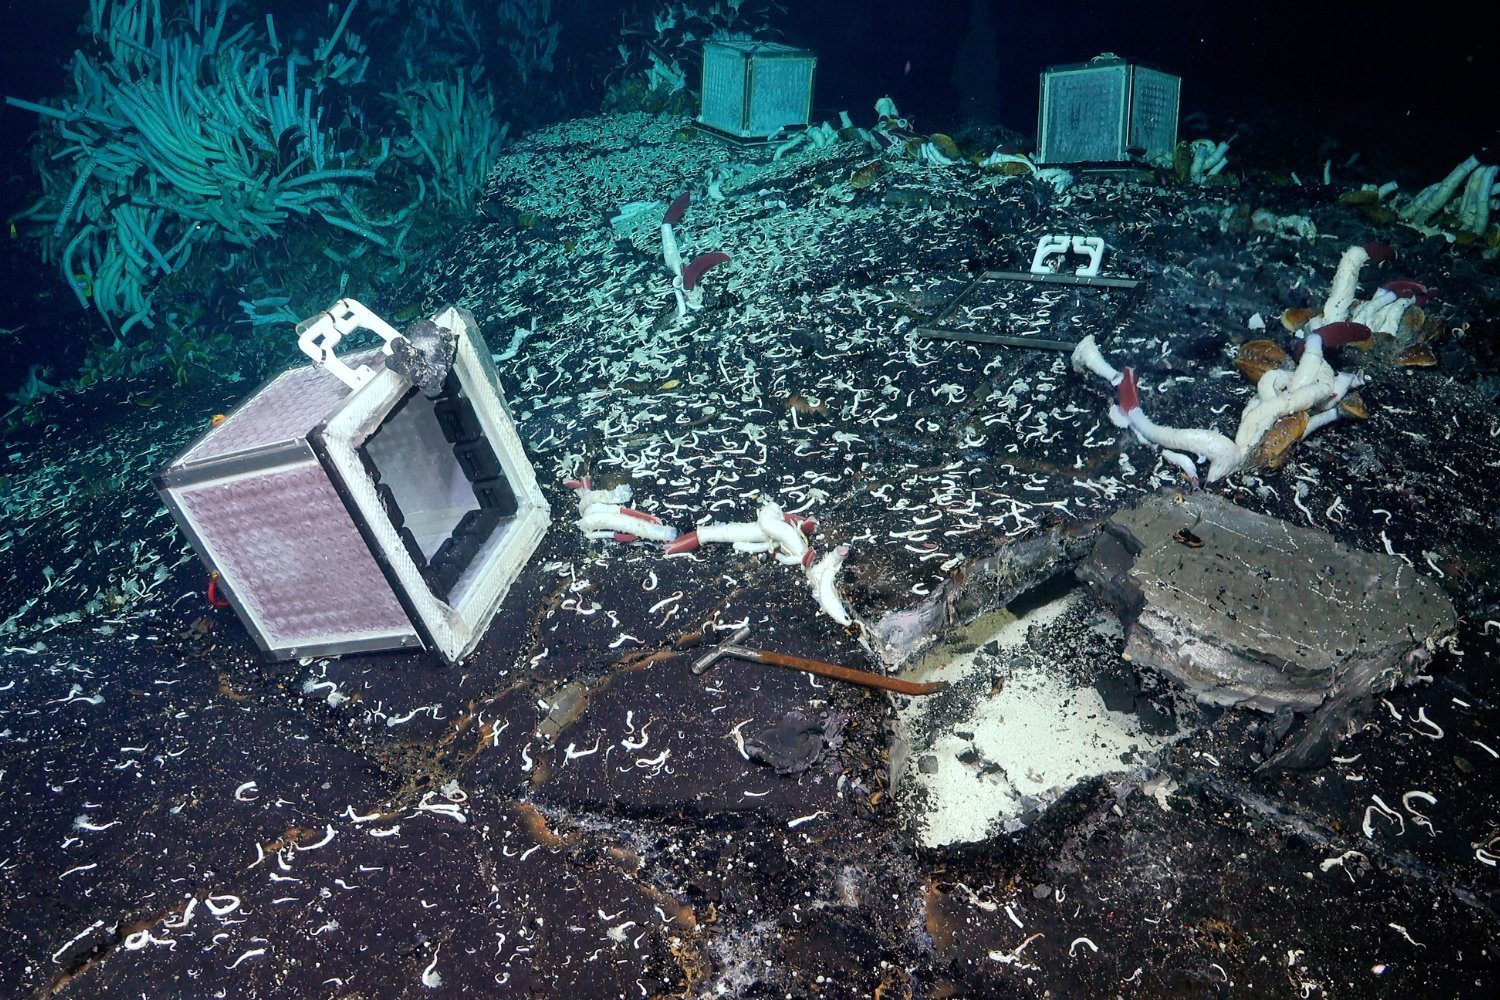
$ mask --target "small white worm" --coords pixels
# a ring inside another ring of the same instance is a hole
[[[263,955],[267,952],[265,948],[250,949],[244,953],[231,964],[227,968],[231,970],[237,968],[244,960]]]
[[[1437,805],[1437,799],[1432,795],[1422,790],[1413,790],[1404,794],[1402,798],[1403,806],[1413,818],[1414,823],[1428,829],[1430,836],[1436,836],[1436,831],[1429,817],[1419,811],[1411,805],[1413,799],[1422,801],[1429,805]]]
[[[1099,950],[1098,946],[1087,937],[1078,937],[1071,942],[1068,955],[1073,958],[1076,948],[1081,944],[1087,945],[1093,953],[1097,953]]]
[[[1397,823],[1400,828],[1398,835],[1404,835],[1405,829],[1405,822],[1401,815],[1389,806],[1377,795],[1372,795],[1371,798],[1375,804],[1366,808],[1362,829],[1367,838],[1373,839],[1374,829],[1371,814],[1377,811],[1384,817]]]
[[[602,740],[602,736],[596,736],[596,741],[592,748],[585,750],[577,750],[575,743],[570,743],[565,749],[566,760],[570,760],[591,755],[599,751]]]
[[[438,988],[442,983],[442,979],[436,969],[441,943],[434,948],[434,953],[431,961],[421,974],[421,984],[427,988]]]
[[[1420,707],[1415,721],[1431,728],[1431,733],[1418,731],[1423,735],[1434,740],[1438,740],[1444,738],[1444,730],[1437,724],[1425,716],[1425,707]]]
[[[640,750],[646,746],[649,738],[647,732],[651,723],[656,720],[650,720],[642,728],[640,732],[638,741],[627,739],[621,741],[620,746],[624,749],[632,751]]]
[[[299,844],[293,843],[293,848],[298,851],[309,851],[318,849],[329,843],[335,837],[335,830],[330,823],[325,826],[325,836],[319,841],[311,845],[303,846]]]
[[[1417,947],[1422,948],[1427,946],[1415,941],[1410,935],[1404,926],[1391,922],[1387,926],[1395,930],[1403,936],[1408,942]]]

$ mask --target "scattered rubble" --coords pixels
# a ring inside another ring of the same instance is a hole
[[[930,702],[910,702],[897,713],[910,762],[901,783],[905,815],[918,843],[931,848],[981,842],[1022,829],[1085,778],[1140,772],[1162,746],[1186,733],[1173,721],[1163,736],[1148,731],[1151,722],[1138,717],[1133,696],[1119,704],[1118,690],[1101,690],[1094,677],[1112,672],[1119,636],[1088,595],[1075,586],[1016,617],[1005,613],[990,615],[964,630],[960,641],[933,653],[912,673],[943,678],[950,691]],[[1074,638],[1066,652],[1042,640],[1041,633],[1063,631]]]
[[[825,713],[820,717],[813,717],[801,712],[790,712],[777,725],[763,730],[745,741],[746,752],[752,761],[772,767],[779,776],[795,775],[806,771],[822,757],[826,749],[836,749],[847,717],[839,712]]]

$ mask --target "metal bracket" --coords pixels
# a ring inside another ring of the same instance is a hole
[[[1041,237],[1032,259],[1030,274],[1051,274],[1056,273],[1043,262],[1050,255],[1072,253],[1088,257],[1089,263],[1074,270],[1074,275],[1091,277],[1098,276],[1106,243],[1099,237],[1070,236],[1063,234],[1048,234]]]
[[[384,342],[384,352],[388,357],[393,351],[393,342],[404,336],[356,300],[345,298],[337,301],[329,309],[303,321],[297,325],[298,346],[318,368],[325,369],[345,383],[352,390],[358,390],[375,376],[366,365],[353,370],[333,353],[343,336],[362,328],[377,334]]]

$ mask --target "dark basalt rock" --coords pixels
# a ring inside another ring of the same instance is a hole
[[[1451,602],[1436,585],[1397,557],[1353,549],[1325,533],[1254,513],[1211,494],[1186,495],[1165,493],[1116,514],[1106,522],[1091,557],[1077,572],[1121,617],[1128,629],[1126,657],[1171,677],[1205,703],[1309,712],[1325,702],[1387,691],[1413,679],[1427,659],[1428,644],[1454,631],[1457,619]]]
[[[454,332],[439,326],[430,320],[424,319],[412,325],[403,338],[392,343],[392,356],[387,365],[417,385],[431,398],[439,395],[453,363],[457,340]]]
[[[777,774],[786,776],[802,773],[810,768],[822,757],[825,747],[832,748],[836,746],[847,717],[838,712],[826,713],[821,718],[795,711],[787,714],[780,723],[759,733],[745,742],[746,751],[751,760],[773,767]]]

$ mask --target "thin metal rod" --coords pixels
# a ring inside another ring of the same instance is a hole
[[[919,683],[828,663],[794,656],[736,646],[723,647],[724,655],[791,669],[874,688],[912,696],[932,694],[946,686],[940,682]]]

